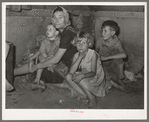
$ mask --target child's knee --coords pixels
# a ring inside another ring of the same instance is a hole
[[[68,73],[65,77],[66,80],[69,81],[72,79],[72,74]]]
[[[118,65],[118,77],[119,79],[123,79],[124,77],[124,71],[123,64],[119,64],[121,65]]]

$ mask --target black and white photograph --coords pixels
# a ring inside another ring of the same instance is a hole
[[[3,2],[2,6],[2,77],[2,120],[75,120],[77,119],[82,120],[95,119],[93,120],[124,119],[147,119],[147,53],[147,2],[42,2]]]

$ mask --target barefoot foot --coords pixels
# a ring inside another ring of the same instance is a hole
[[[97,107],[97,99],[95,97],[94,99],[90,100],[88,108],[91,109],[96,109]]]
[[[78,93],[74,90],[71,90],[71,99],[74,99],[78,97]]]
[[[6,81],[6,91],[12,91],[14,89],[12,85],[7,81],[7,78]]]
[[[36,78],[35,79],[33,82],[35,84],[39,84],[40,83],[40,79]]]

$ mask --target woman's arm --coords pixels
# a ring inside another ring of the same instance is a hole
[[[51,58],[51,59],[44,61],[46,62],[39,63],[33,67],[33,71],[36,71],[37,69],[44,68],[51,66],[58,63],[66,51],[68,49],[63,49],[59,48],[57,52],[54,57]]]

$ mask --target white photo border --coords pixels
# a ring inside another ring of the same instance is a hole
[[[139,5],[143,5],[145,9],[144,15],[145,13],[144,26],[145,31],[144,38],[145,36],[144,45],[144,78],[145,76],[144,82],[145,80],[144,89],[144,97],[145,95],[144,102],[144,109],[126,110],[116,109],[118,110],[100,109],[91,110],[83,109],[78,109],[75,111],[82,111],[82,113],[80,112],[70,112],[76,110],[64,109],[6,109],[5,102],[5,94],[6,96],[5,87],[5,82],[2,82],[2,120],[110,120],[134,120],[136,119],[143,120],[147,119],[147,2],[73,2],[24,2],[3,2],[2,5],[2,81],[5,81],[5,54],[6,26],[6,5],[61,5],[89,5],[105,5],[109,6],[114,5],[122,6],[127,5],[135,5],[133,6]]]

